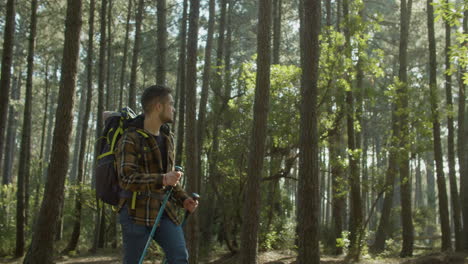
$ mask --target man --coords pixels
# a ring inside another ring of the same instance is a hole
[[[179,181],[184,173],[174,170],[174,145],[173,137],[166,123],[172,123],[175,110],[173,98],[171,94],[172,90],[159,84],[145,89],[141,97],[141,102],[144,113],[133,120],[120,139],[115,156],[119,177],[119,184],[123,190],[119,204],[119,213],[123,236],[124,259],[123,263],[132,264],[138,263],[158,213],[165,192],[169,186],[173,186],[173,192],[172,197],[167,204],[159,225],[153,238],[163,249],[170,264],[177,264],[188,263],[188,255],[183,232],[176,214],[177,206],[182,207],[192,213],[198,205],[198,201],[191,199],[180,186]]]

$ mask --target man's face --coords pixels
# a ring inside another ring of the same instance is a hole
[[[175,110],[174,105],[174,101],[172,95],[169,94],[166,99],[164,103],[161,104],[162,108],[162,109],[159,115],[160,119],[162,122],[163,123],[172,123],[173,121],[174,114]]]

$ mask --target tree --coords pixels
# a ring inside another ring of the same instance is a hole
[[[79,40],[82,22],[81,20],[82,4],[81,0],[67,0],[67,6],[65,36],[63,54],[60,86],[52,151],[47,183],[45,187],[44,196],[40,212],[34,230],[31,246],[24,260],[24,263],[53,263],[53,238],[56,232],[55,228],[58,221],[59,209],[63,201],[65,179],[67,171],[69,156],[69,142],[72,126],[72,115],[78,63],[79,46],[80,44]]]
[[[34,61],[35,43],[36,37],[37,15],[37,0],[31,0],[31,14],[30,31],[28,43],[27,72],[25,103],[22,132],[20,154],[18,178],[17,185],[18,185],[17,198],[17,231],[16,248],[15,257],[21,257],[24,253],[24,228],[27,221],[27,204],[29,200],[28,195],[28,185],[30,174],[31,145],[32,96]]]
[[[137,74],[138,58],[140,50],[141,42],[141,29],[144,12],[144,0],[139,0],[137,10],[136,16],[135,31],[135,37],[133,50],[130,81],[129,96],[129,107],[132,109],[136,109],[136,88]]]
[[[88,43],[88,49],[86,71],[87,69],[87,82],[86,103],[82,126],[81,129],[80,150],[78,156],[78,170],[76,183],[78,186],[78,191],[75,198],[75,209],[73,223],[73,229],[71,237],[67,246],[63,251],[65,254],[76,249],[81,231],[82,203],[83,196],[82,195],[82,186],[84,171],[84,163],[87,133],[88,131],[88,122],[91,111],[93,81],[93,57],[94,27],[95,0],[91,0],[90,5],[88,26],[89,24]]]
[[[161,85],[165,85],[166,81],[166,64],[167,42],[167,31],[166,12],[167,14],[166,5],[166,0],[158,0],[157,3],[157,50],[156,59],[157,57],[156,64],[156,83]]]
[[[410,142],[409,136],[408,99],[407,68],[407,54],[409,25],[411,14],[412,0],[401,0],[400,25],[400,36],[399,59],[400,63],[399,74],[399,81],[401,82],[397,91],[398,95],[397,106],[398,110],[400,135],[399,140],[399,147],[400,151],[399,156],[399,163],[401,194],[401,211],[402,231],[403,243],[400,255],[402,257],[407,257],[412,256],[413,252],[414,238],[414,229],[412,217],[411,198],[411,180],[409,168],[409,153],[408,146]]]
[[[319,54],[320,15],[321,5],[320,1],[308,0],[302,0],[300,8],[302,9],[300,22],[301,22],[300,28],[302,73],[301,94],[300,146],[299,169],[298,214],[298,224],[297,228],[298,240],[298,252],[297,263],[301,264],[304,263],[320,264],[319,236],[320,232],[319,223],[320,216],[319,177],[318,108],[317,100],[318,98],[318,78]]]
[[[267,122],[269,103],[270,82],[271,40],[271,32],[270,28],[271,22],[271,0],[260,0],[258,9],[257,48],[257,68],[255,92],[254,107],[253,114],[254,112],[253,128],[251,134],[251,139],[247,172],[248,177],[247,179],[243,212],[244,220],[242,224],[241,241],[241,263],[257,263],[258,239],[258,233],[260,213],[260,180],[262,176]]]
[[[428,32],[429,52],[430,80],[429,84],[430,92],[431,116],[433,127],[433,134],[434,140],[433,144],[436,166],[437,182],[439,202],[439,209],[440,221],[442,236],[442,245],[441,247],[442,251],[450,250],[451,246],[450,223],[448,209],[448,201],[446,189],[445,177],[443,169],[443,164],[442,149],[440,131],[440,118],[438,110],[438,103],[437,78],[436,74],[437,70],[436,53],[436,46],[434,28],[434,9],[432,4],[432,0],[427,0],[427,16]]]
[[[15,0],[8,0],[6,4],[6,17],[5,22],[3,42],[2,57],[1,69],[0,86],[0,165],[3,158],[4,146],[4,135],[6,126],[8,106],[10,86],[11,71],[13,50],[14,41],[15,19]]]
[[[452,203],[452,210],[455,238],[455,247],[456,251],[462,251],[462,235],[461,214],[460,203],[457,184],[455,165],[455,153],[454,138],[455,134],[454,127],[454,119],[452,113],[454,110],[452,95],[452,79],[448,71],[451,69],[450,62],[451,30],[450,21],[445,21],[445,70],[446,68],[445,77],[445,84],[447,111],[449,112],[447,119],[448,136],[447,140],[449,171],[450,191],[450,195]],[[446,0],[446,5],[450,4],[449,0]]]
[[[122,109],[123,105],[123,92],[125,85],[126,67],[127,63],[128,49],[129,38],[130,26],[130,20],[132,12],[132,5],[133,1],[128,1],[127,15],[125,32],[125,36],[123,52],[122,65],[120,75],[120,80],[119,101],[119,109]]]
[[[187,48],[187,70],[186,103],[187,131],[192,131],[189,133],[185,133],[186,147],[185,151],[187,160],[187,171],[189,176],[187,189],[195,192],[199,192],[198,175],[197,139],[196,118],[196,105],[197,99],[196,95],[197,73],[197,66],[196,68],[197,58],[198,28],[199,12],[200,2],[197,0],[190,0],[189,25]],[[188,246],[191,263],[198,263],[199,229],[198,213],[192,216],[187,228]]]

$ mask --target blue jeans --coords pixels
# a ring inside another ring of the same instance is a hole
[[[162,248],[169,264],[188,264],[188,253],[182,228],[171,221],[167,214],[164,212],[161,219],[159,227],[157,228],[153,238]],[[123,264],[137,264],[145,247],[146,243],[151,232],[152,227],[148,227],[141,225],[135,224],[128,214],[128,210],[125,205],[120,212],[120,222],[122,229],[124,255]]]

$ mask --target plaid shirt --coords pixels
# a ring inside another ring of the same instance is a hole
[[[121,197],[119,204],[119,212],[127,201],[129,214],[137,224],[152,226],[156,218],[165,192],[167,188],[163,186],[163,174],[174,170],[174,146],[172,134],[168,135],[161,131],[160,135],[164,136],[167,149],[167,171],[163,170],[161,154],[156,141],[154,137],[146,130],[134,127],[129,127],[123,134],[119,142],[115,155],[119,178],[119,183],[122,189],[137,193],[137,198],[135,202],[135,208],[132,208],[132,197]],[[181,224],[177,216],[177,206],[183,207],[183,201],[190,196],[178,185],[173,188],[172,197],[167,204],[165,210],[172,221],[177,224]]]

